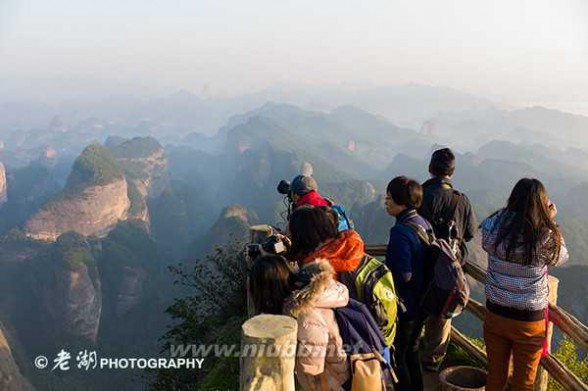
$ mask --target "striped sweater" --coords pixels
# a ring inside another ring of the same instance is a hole
[[[548,294],[547,265],[559,265],[568,260],[569,255],[563,239],[561,244],[558,260],[547,259],[549,251],[542,251],[554,245],[555,242],[551,231],[546,232],[543,239],[539,244],[537,259],[530,265],[523,265],[523,248],[516,248],[506,259],[506,244],[503,240],[497,247],[496,240],[500,225],[501,218],[506,211],[502,210],[485,219],[480,226],[482,233],[482,247],[488,254],[488,269],[485,288],[486,300],[501,306],[526,311],[535,311],[542,310],[548,305]]]

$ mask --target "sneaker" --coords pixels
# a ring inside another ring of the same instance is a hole
[[[428,362],[422,364],[424,370],[428,371],[429,372],[434,372],[434,373],[438,372],[439,368],[439,364],[432,363],[428,363]]]

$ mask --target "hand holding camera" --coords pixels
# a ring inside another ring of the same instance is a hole
[[[548,208],[551,220],[555,219],[555,218],[557,214],[557,208],[554,202],[550,200],[548,202]]]

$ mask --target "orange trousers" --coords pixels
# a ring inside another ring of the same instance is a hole
[[[505,318],[486,309],[484,325],[484,337],[488,359],[488,377],[486,391],[504,391],[507,385],[510,357],[513,356],[513,375],[511,381],[511,389],[518,391],[532,391],[542,351],[543,342],[546,336],[546,320],[530,321],[522,321]]]

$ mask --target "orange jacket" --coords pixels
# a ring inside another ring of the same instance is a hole
[[[341,232],[336,238],[326,243],[302,260],[302,265],[315,261],[318,258],[323,258],[329,261],[336,273],[355,270],[359,265],[365,254],[364,252],[365,248],[363,240],[355,230],[346,230]]]

